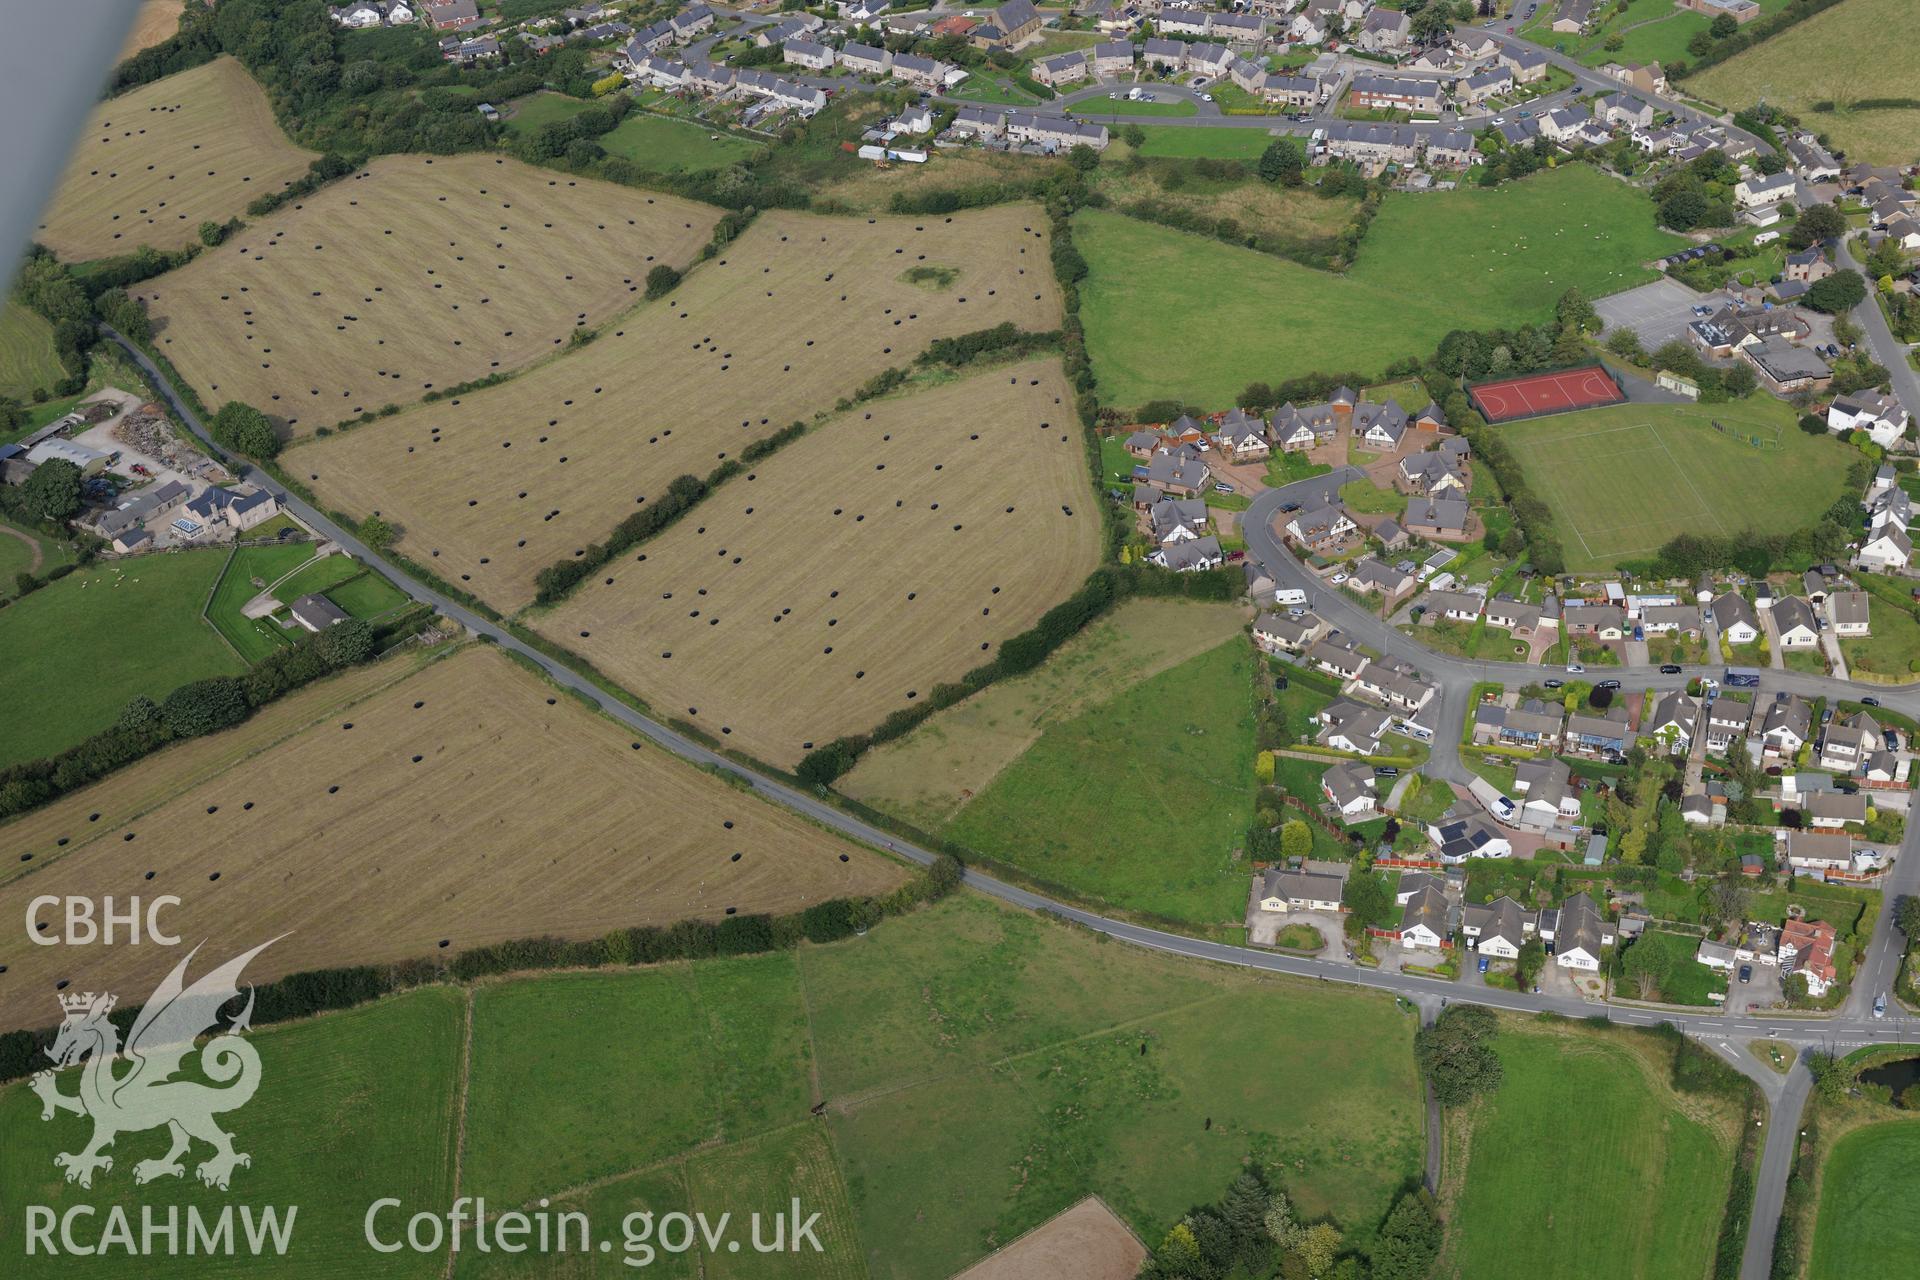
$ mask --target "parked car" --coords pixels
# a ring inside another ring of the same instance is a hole
[[[1301,504],[1297,502],[1289,502],[1282,505],[1281,510],[1282,513],[1290,513],[1300,509]]]
[[[1399,767],[1389,766],[1383,766],[1375,768],[1374,772],[1376,776],[1391,777],[1397,777],[1400,772]]]
[[[1233,494],[1235,490],[1233,485],[1226,483],[1216,483],[1214,486],[1214,491],[1223,494]]]
[[[1565,668],[1566,672],[1573,674],[1584,674],[1584,665],[1576,663],[1568,663]]]
[[[1883,994],[1876,997],[1873,1007],[1873,1015],[1877,1020],[1886,1017],[1886,996]]]
[[[1547,678],[1543,683],[1544,687],[1548,689],[1558,689],[1564,687],[1565,682],[1558,678]]]
[[[1681,665],[1670,663],[1660,665],[1660,672],[1663,674],[1680,674],[1682,670]]]
[[[1862,706],[1877,708],[1881,706],[1881,702],[1877,697],[1871,696],[1864,696],[1860,699]]]
[[[1489,967],[1489,958],[1485,956],[1479,956],[1477,963],[1477,969],[1480,974],[1487,974]]]
[[[1752,968],[1751,964],[1743,964],[1740,968],[1738,973],[1739,981],[1743,984],[1750,983],[1752,975]]]
[[[1598,682],[1595,688],[1607,690],[1618,690],[1622,688],[1622,681],[1615,679],[1609,679]]]
[[[1343,571],[1333,575],[1330,581],[1336,585],[1343,583],[1348,580],[1349,575]]]

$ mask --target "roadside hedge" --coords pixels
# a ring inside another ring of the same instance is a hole
[[[253,1025],[259,1026],[357,1006],[409,989],[443,982],[466,983],[504,974],[553,969],[640,966],[669,961],[768,953],[792,948],[803,940],[822,944],[849,937],[882,920],[945,898],[960,885],[965,869],[951,854],[944,854],[888,896],[831,899],[790,914],[730,916],[718,921],[687,919],[668,925],[618,929],[597,938],[573,940],[544,935],[468,949],[450,958],[422,957],[385,964],[341,967],[294,973],[252,989]],[[23,1078],[47,1067],[44,1051],[53,1041],[58,1027],[0,1033],[0,1082]],[[118,1006],[108,1017],[124,1036],[140,1012],[140,1005]],[[232,1001],[231,1014],[247,996]]]

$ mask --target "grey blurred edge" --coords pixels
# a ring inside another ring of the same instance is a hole
[[[0,117],[12,126],[0,130],[0,172],[9,176],[0,186],[0,246],[8,246],[0,259],[0,275],[10,289],[20,252],[27,248],[44,206],[50,201],[78,134],[112,70],[139,5],[139,0],[60,0],[42,4],[5,0],[7,37],[0,41]]]

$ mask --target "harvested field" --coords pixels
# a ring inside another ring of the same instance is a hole
[[[608,568],[534,625],[618,681],[743,750],[779,764],[793,764],[812,744],[868,728],[990,657],[992,649],[1070,594],[1097,563],[1102,529],[1068,385],[1056,360],[999,367],[927,390],[868,403],[824,424],[744,476],[727,483],[687,517]]]
[[[995,685],[932,718],[904,738],[867,752],[853,771],[836,784],[843,793],[935,832],[1051,728],[1109,701],[1151,677],[1227,640],[1245,625],[1248,612],[1240,606],[1145,598],[1130,600],[1067,643],[1034,672]]]
[[[507,157],[472,155],[379,157],[358,173],[252,223],[230,243],[137,290],[155,323],[156,343],[211,405],[235,398],[255,405],[297,434],[521,365],[564,348],[576,325],[595,326],[640,299],[648,269],[661,263],[683,270],[708,238],[719,211],[699,203],[537,169]]]
[[[1137,1274],[1147,1252],[1137,1237],[1099,1198],[1091,1195],[1003,1249],[960,1273],[955,1280],[1128,1280]]]
[[[27,899],[40,894],[178,894],[184,901],[168,922],[184,939],[234,943],[292,933],[261,957],[261,978],[333,964],[368,963],[432,954],[444,938],[455,950],[533,933],[594,936],[614,927],[720,916],[727,907],[780,913],[835,895],[884,892],[904,880],[904,870],[650,748],[633,750],[626,734],[489,649],[466,649],[174,795],[131,817],[93,799],[137,780],[151,796],[153,771],[139,768],[6,829],[0,858],[10,867],[30,853],[39,868],[0,887],[1,909],[21,919]],[[0,941],[0,1027],[49,1022],[54,985],[77,960],[71,948],[39,947],[15,932]],[[150,984],[176,959],[163,948],[118,947],[85,956],[87,982],[121,992]]]
[[[144,49],[160,43],[176,33],[186,0],[142,0],[120,54],[122,60]]]
[[[1036,208],[1011,206],[945,217],[843,219],[789,212],[767,212],[722,256],[697,266],[677,292],[644,308],[590,346],[493,388],[428,406],[297,449],[282,460],[295,477],[311,484],[324,505],[359,516],[378,510],[401,527],[399,550],[497,607],[511,610],[532,601],[536,571],[605,538],[615,524],[684,473],[702,475],[749,443],[830,406],[884,369],[909,364],[932,340],[1008,322],[1045,330],[1059,324],[1059,296],[1048,264],[1044,220]],[[957,267],[955,282],[939,291],[907,282],[903,275],[918,264]]]
[[[281,131],[263,91],[236,59],[224,56],[208,64],[167,77],[96,106],[33,238],[66,260],[79,261],[128,252],[144,244],[168,250],[196,242],[199,223],[238,216],[250,200],[279,190],[305,173],[311,155],[292,144]]]

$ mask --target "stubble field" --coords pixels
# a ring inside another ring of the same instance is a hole
[[[1068,385],[1056,360],[997,367],[960,380],[863,405],[823,424],[746,475],[727,483],[691,514],[616,563],[535,624],[542,633],[577,651],[609,676],[738,747],[779,764],[794,764],[813,744],[868,728],[992,656],[991,649],[1068,595],[1097,563],[1102,529]]]
[[[298,436],[391,404],[410,404],[429,391],[479,379],[563,349],[576,325],[595,326],[638,300],[653,265],[684,269],[709,236],[719,211],[700,203],[538,169],[509,158],[470,154],[438,157],[385,156],[301,201],[254,221],[227,244],[136,290],[154,321],[157,345],[211,405],[235,398],[255,405]]]
[[[453,950],[546,932],[581,938],[624,926],[721,917],[728,908],[779,913],[834,896],[885,892],[904,880],[904,870],[650,748],[634,749],[622,731],[488,649],[460,652],[145,810],[93,823],[110,780],[0,832],[5,863],[22,872],[0,889],[5,912],[21,920],[28,899],[41,894],[177,894],[185,900],[169,921],[182,938],[227,941],[238,923],[253,940],[291,933],[258,960],[259,978],[341,963],[368,963],[434,954],[443,938]],[[36,946],[16,930],[0,941],[0,1026],[41,1025],[52,1014],[54,984],[78,961],[71,948]],[[152,981],[173,959],[164,949],[119,947],[85,958],[86,981],[125,993]]]
[[[399,550],[497,607],[512,610],[532,601],[537,570],[581,551],[681,474],[703,475],[751,442],[829,407],[885,368],[907,365],[935,339],[1011,322],[1026,329],[1051,329],[1059,323],[1059,295],[1048,264],[1044,217],[1031,206],[1012,206],[951,216],[855,220],[770,211],[717,258],[696,267],[674,293],[639,310],[610,335],[497,387],[427,406],[293,450],[283,463],[327,504],[359,517],[377,510],[400,526]],[[946,288],[928,288],[905,279],[915,266],[954,268],[958,274]]]
[[[250,200],[279,190],[304,173],[312,156],[291,143],[281,131],[263,91],[236,59],[226,57],[139,88],[96,106],[75,145],[68,167],[33,237],[69,262],[129,252],[143,244],[170,250],[196,241],[199,223],[238,216]]]

